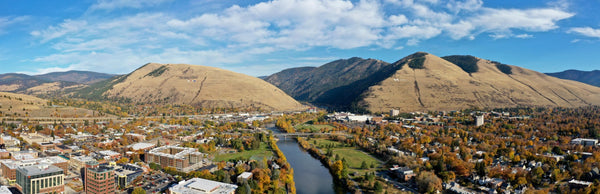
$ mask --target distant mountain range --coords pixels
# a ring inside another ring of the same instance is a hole
[[[0,91],[5,92],[13,92],[31,94],[44,94],[50,92],[55,92],[62,89],[95,83],[110,78],[116,75],[85,71],[69,71],[67,72],[57,72],[39,75],[31,75],[12,73],[0,74]]]
[[[65,72],[55,72],[34,76],[41,79],[53,81],[57,81],[72,82],[82,84],[92,84],[115,76],[117,75],[111,74],[100,73],[88,71],[69,71]]]
[[[573,70],[565,70],[567,71],[552,73],[545,73],[548,75],[559,78],[577,81],[600,87],[600,70],[587,71]]]
[[[269,76],[258,78],[211,67],[181,64],[165,64],[149,63],[126,75],[114,75],[83,71],[60,72],[34,76],[12,73],[0,75],[0,92],[7,92],[29,94],[44,97],[71,97],[95,100],[111,100],[141,104],[183,104],[203,107],[238,108],[255,108],[265,110],[296,110],[302,107],[296,100],[339,110],[346,110],[362,112],[386,112],[390,109],[398,109],[402,111],[455,110],[467,108],[494,108],[524,106],[549,106],[572,107],[591,105],[600,105],[600,88],[591,85],[600,86],[600,71],[589,72],[573,70],[562,72],[545,74],[514,66],[466,55],[439,57],[423,52],[418,52],[391,63],[374,59],[353,58],[336,60],[318,67],[303,67],[287,69]]]
[[[600,105],[600,88],[568,80],[559,79],[537,72],[519,67],[486,60],[471,56],[449,56],[441,58],[428,53],[418,52],[393,63],[370,59],[353,58],[331,62],[319,67],[306,67],[287,69],[269,76],[265,80],[275,85],[296,99],[324,106],[355,111],[376,112],[386,112],[392,109],[399,109],[403,111],[451,110],[467,108],[491,108],[525,106],[550,106],[573,107],[591,105]]]

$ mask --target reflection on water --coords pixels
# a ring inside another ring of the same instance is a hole
[[[292,168],[294,169],[294,178],[297,191],[298,194],[328,194],[337,193],[339,194],[344,193],[342,187],[335,184],[332,177],[327,168],[322,165],[320,161],[312,157],[306,152],[300,148],[296,140],[291,139],[277,141],[277,144],[280,149],[285,155]]]

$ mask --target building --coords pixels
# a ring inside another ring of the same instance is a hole
[[[54,143],[48,142],[43,142],[39,144],[40,146],[40,150],[43,152],[48,150],[52,150],[56,149],[56,147]]]
[[[175,194],[234,194],[236,189],[237,189],[237,185],[230,184],[219,182],[198,178],[194,178],[187,181],[182,181],[170,188],[168,193]]]
[[[46,193],[64,193],[64,174],[62,169],[51,165],[42,164],[36,165],[23,167],[19,167],[16,171],[16,186],[23,194]]]
[[[590,187],[593,183],[592,182],[582,181],[573,179],[568,182],[568,183],[571,188],[575,188],[578,189]]]
[[[0,134],[0,138],[2,141],[1,145],[2,144],[3,144],[7,147],[13,147],[18,146],[22,143],[16,138],[11,136],[5,136],[4,134]]]
[[[253,174],[250,172],[244,172],[240,174],[237,178],[237,183],[240,184],[244,182],[246,182],[251,178]]]
[[[393,116],[398,116],[400,113],[400,111],[396,109],[391,109],[390,112],[390,116],[395,117]]]
[[[484,116],[482,115],[477,115],[479,116],[475,116],[476,120],[475,122],[477,127],[482,126],[484,123]]]
[[[130,148],[134,151],[143,150],[143,151],[147,151],[157,146],[155,145],[157,144],[147,143],[135,143],[137,144],[133,144],[127,147]]]
[[[391,171],[396,173],[396,174],[400,179],[404,181],[408,181],[412,179],[415,176],[414,171],[407,167],[399,167],[396,165],[394,165],[394,167],[390,169]]]
[[[21,150],[23,151],[11,152],[11,159],[16,160],[25,160],[38,158],[38,152],[31,150]]]
[[[12,193],[8,187],[6,186],[0,186],[0,194],[12,194]]]
[[[116,187],[115,178],[114,167],[105,165],[101,165],[96,161],[88,161],[86,164],[84,187],[87,194],[112,194],[116,193]]]
[[[57,156],[52,156],[54,157],[40,158],[28,160],[5,160],[0,162],[1,167],[2,171],[2,177],[6,178],[9,184],[11,185],[16,183],[16,172],[19,167],[22,167],[38,165],[52,165],[58,167],[63,170],[63,174],[66,174],[68,171],[68,161],[62,158]]]
[[[198,151],[194,148],[189,148],[173,146],[165,146],[161,147],[155,148],[146,153],[145,162],[149,164],[154,163],[159,164],[163,168],[170,167],[175,167],[178,171],[187,172],[200,168],[204,165],[202,159],[204,158],[204,154]]]
[[[70,146],[62,145],[57,145],[55,149],[59,151],[62,154],[72,153],[73,151],[73,150]]]
[[[30,144],[32,144],[36,143],[41,145],[41,144],[46,142],[50,142],[54,139],[51,137],[36,133],[23,133],[19,136],[22,137],[24,141]]]
[[[115,176],[117,186],[123,188],[128,187],[131,182],[144,173],[144,171],[142,167],[132,164],[119,164],[115,165],[112,165],[115,167],[115,171],[116,178]]]
[[[85,164],[89,161],[97,161],[93,158],[88,156],[73,156],[75,157],[71,157],[71,158],[69,161],[69,166],[75,169],[79,170],[85,167]]]
[[[102,150],[104,151],[99,151],[98,153],[103,159],[108,160],[119,160],[117,159],[121,158],[121,154],[117,152],[110,150]]]
[[[598,139],[593,139],[581,138],[577,138],[570,141],[572,142],[569,143],[574,144],[588,146],[594,146],[598,144]]]

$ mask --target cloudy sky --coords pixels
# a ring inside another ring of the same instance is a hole
[[[475,0],[282,0],[265,1],[245,0],[68,0],[53,1],[5,0],[0,2],[0,73],[17,72],[32,74],[72,70],[86,70],[118,74],[127,73],[149,62],[168,63],[183,63],[218,67],[255,76],[268,75],[286,68],[302,66],[317,66],[337,59],[354,57],[371,58],[392,62],[417,51],[424,51],[440,56],[457,54],[470,55],[545,72],[554,72],[569,69],[591,70],[600,68],[600,15],[597,10],[600,6],[600,0],[493,0],[489,1]]]

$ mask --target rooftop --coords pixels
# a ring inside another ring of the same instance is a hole
[[[42,164],[38,164],[40,165],[36,165],[21,167],[16,170],[19,171],[25,175],[27,176],[44,175],[42,174],[57,173],[61,174],[63,173],[63,169],[60,168],[52,165]]]
[[[97,152],[105,156],[115,156],[120,154],[120,153],[110,150],[105,150]]]
[[[190,154],[195,155],[202,155],[202,153],[201,152],[197,152],[195,148],[190,148],[174,146],[162,146],[164,147],[155,148],[149,151],[149,153],[156,155],[172,158],[181,159],[185,159],[185,155],[186,156]]]
[[[194,194],[215,193],[229,193],[234,192],[237,187],[236,185],[219,182],[214,181],[205,179],[198,178],[194,178],[187,181],[182,181],[178,184],[169,189],[177,193],[188,194]]]
[[[249,179],[252,175],[252,173],[248,172],[243,172],[243,173],[239,175],[239,177],[245,179]]]
[[[129,147],[133,149],[134,150],[138,150],[151,148],[155,146],[155,144],[149,143],[138,143],[128,146]]]

